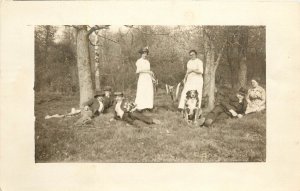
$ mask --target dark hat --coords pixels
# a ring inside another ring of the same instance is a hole
[[[111,91],[112,90],[111,86],[105,86],[103,90],[106,91]]]
[[[247,94],[247,90],[245,88],[241,87],[238,92],[240,94],[244,96]]]
[[[96,91],[96,94],[95,92],[94,98],[106,96],[104,95],[106,94],[100,91]]]
[[[148,55],[149,51],[149,48],[147,47],[143,47],[145,48],[141,48],[139,51],[140,54],[142,54],[146,52]]]
[[[114,92],[114,96],[123,96],[123,92]]]

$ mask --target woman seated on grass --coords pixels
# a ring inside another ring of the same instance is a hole
[[[266,99],[265,95],[265,91],[260,85],[259,87],[258,80],[256,79],[252,79],[251,82],[251,86],[252,86],[248,91],[246,98],[248,104],[246,109],[245,114],[253,113],[254,112],[258,112],[264,110],[265,108]]]

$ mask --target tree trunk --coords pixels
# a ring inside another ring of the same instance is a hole
[[[234,53],[232,45],[228,45],[227,48],[227,61],[229,65],[231,73],[230,72],[231,88],[233,89],[237,89],[238,85],[237,84],[238,82],[237,77],[237,73],[238,69],[237,71],[238,64],[237,66],[236,59],[234,57]]]
[[[50,36],[50,26],[48,25],[45,27],[46,31],[45,44],[44,57],[44,61],[45,69],[48,70],[47,60],[48,58],[48,50],[50,42],[49,38]]]
[[[247,58],[248,40],[248,28],[246,27],[242,27],[240,32],[239,45],[240,43],[239,50],[239,72],[238,76],[239,84],[240,85],[239,88],[241,87],[245,87],[247,84]]]
[[[212,69],[211,73],[210,74],[210,84],[208,92],[208,103],[207,108],[210,112],[214,107],[215,101],[215,89],[216,91],[215,83],[215,79],[216,69],[215,65]]]
[[[207,98],[207,104],[206,109],[209,113],[214,107],[215,103],[215,94],[216,90],[215,81],[216,71],[220,62],[221,56],[222,58],[224,48],[227,43],[227,40],[223,43],[221,49],[220,49],[218,54],[216,54],[216,50],[214,42],[211,40],[205,30],[204,31],[205,35],[204,36],[205,62],[204,78],[204,82],[203,97]],[[215,55],[218,55],[216,61],[215,59]]]
[[[226,35],[230,45],[229,45],[227,49],[227,56],[231,71],[231,81],[232,87],[235,91],[236,90],[243,86],[247,85],[247,58],[248,36],[248,28],[246,27],[234,27],[232,31]]]
[[[92,98],[94,93],[93,90],[92,80],[91,73],[91,69],[89,57],[89,51],[88,34],[86,26],[83,26],[78,29],[77,38],[77,62],[79,79],[80,97],[80,107],[82,107],[82,104]]]
[[[203,93],[203,97],[206,98],[207,106],[206,104],[206,108],[209,112],[210,111],[214,108],[215,98],[215,70],[216,72],[215,65],[215,51],[214,47],[212,43],[208,42],[209,40],[207,39],[205,43],[205,49],[206,54],[205,59],[206,57],[205,64],[204,77],[204,81],[203,86],[204,84]]]
[[[100,84],[100,78],[99,63],[99,51],[98,46],[95,46],[95,87],[96,91],[99,91],[101,89]],[[94,44],[99,44],[98,36],[96,35],[95,39],[96,43]]]
[[[48,24],[46,27],[45,25],[46,34],[45,38],[45,42],[44,59],[44,65],[46,77],[46,80],[47,90],[51,89],[51,83],[52,79],[49,74],[50,70],[49,71],[48,60],[48,52],[50,44],[51,39],[50,41],[49,37],[50,39],[50,27]]]
[[[246,57],[243,57],[240,62],[239,73],[239,75],[238,75],[240,87],[245,87],[247,84],[247,61]]]

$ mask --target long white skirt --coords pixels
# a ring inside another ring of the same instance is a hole
[[[137,105],[137,109],[139,109],[139,110],[148,108],[151,109],[153,108],[153,104],[154,96],[152,79],[150,75],[151,74],[144,73],[140,73],[139,76],[137,84],[137,89],[135,102]]]
[[[190,74],[187,79],[182,92],[181,95],[179,104],[178,108],[182,109],[184,108],[184,104],[186,96],[186,93],[190,90],[197,90],[198,94],[199,102],[199,108],[201,107],[202,97],[203,79],[202,75],[198,74]]]

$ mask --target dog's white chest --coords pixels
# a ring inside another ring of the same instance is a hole
[[[190,109],[193,109],[198,107],[197,104],[197,99],[187,99],[186,102],[186,107]]]

